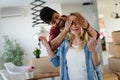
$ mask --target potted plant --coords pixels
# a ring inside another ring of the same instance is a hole
[[[34,74],[35,66],[33,65],[29,65],[25,67],[25,71],[26,79],[33,78]]]
[[[17,40],[10,40],[8,36],[3,36],[5,42],[4,47],[4,52],[3,52],[5,59],[6,62],[11,62],[18,66],[22,66],[23,64],[22,59],[23,61],[23,57],[25,53],[21,46],[15,41]]]
[[[34,52],[33,50],[33,54],[34,54],[36,58],[40,58],[41,50],[39,48],[35,48]]]

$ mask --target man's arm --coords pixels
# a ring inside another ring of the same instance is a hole
[[[84,29],[88,32],[89,36],[90,36],[94,39],[98,39],[99,37],[99,33],[91,26],[87,20],[88,19],[85,19],[81,14],[79,21],[79,22],[83,29]]]
[[[93,37],[92,38],[97,40],[99,37],[99,33],[93,28],[92,27],[88,22],[88,26],[86,28],[82,28],[84,29],[88,32],[89,36]]]
[[[50,45],[53,51],[58,48],[61,43],[64,39],[65,37],[68,32],[71,25],[72,21],[71,21],[68,19],[65,24],[65,27],[64,28],[59,35],[50,42]]]
[[[57,36],[57,37],[52,40],[51,40],[50,44],[53,51],[58,48],[61,43],[64,39],[68,31],[65,29]]]

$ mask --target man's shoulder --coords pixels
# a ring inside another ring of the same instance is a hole
[[[53,26],[52,26],[50,30],[58,30],[58,28],[57,28]]]
[[[51,27],[50,32],[50,34],[59,34],[60,32],[60,30],[59,29],[55,27]]]

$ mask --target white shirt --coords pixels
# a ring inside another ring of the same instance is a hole
[[[87,80],[87,76],[86,65],[86,61],[85,56],[84,49],[80,50],[79,46],[72,45],[74,46],[70,48],[69,48],[68,52],[66,56],[67,61],[68,71],[69,79],[72,80]]]

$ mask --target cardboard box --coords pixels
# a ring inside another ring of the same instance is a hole
[[[113,72],[120,72],[120,58],[110,57],[109,59],[108,57],[108,61],[109,69]]]
[[[120,80],[120,72],[116,72],[116,76],[117,75],[119,80]]]
[[[51,62],[50,63],[49,57],[45,56],[47,57],[41,57],[37,59],[35,58],[30,60],[30,64],[34,65],[35,67],[34,74],[48,73],[53,73],[53,72],[57,73],[58,71],[58,74],[60,69],[59,68],[55,68]]]
[[[114,73],[111,72],[107,73],[103,73],[103,80],[118,80],[118,76]]]
[[[113,31],[112,34],[112,39],[114,44],[120,44],[120,30],[118,31]]]
[[[103,73],[108,73],[113,71],[110,71],[109,66],[110,65],[103,65]]]
[[[109,47],[108,52],[114,57],[120,58],[120,45],[116,45],[111,42],[112,43],[108,43],[108,49]]]

